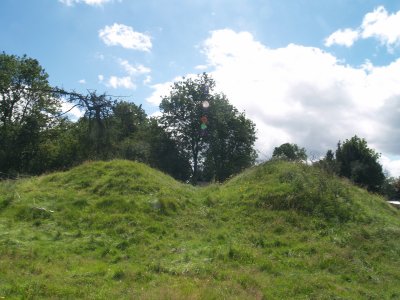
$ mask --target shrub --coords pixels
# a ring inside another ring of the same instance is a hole
[[[266,189],[264,194],[261,193],[258,199],[258,205],[269,208],[273,210],[293,210],[310,215],[314,215],[329,219],[336,219],[339,221],[348,221],[352,215],[352,209],[355,205],[350,203],[350,196],[347,187],[337,178],[315,168],[304,166],[295,166],[281,173],[278,184],[272,189]]]

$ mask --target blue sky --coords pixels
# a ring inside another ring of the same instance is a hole
[[[337,141],[346,139],[356,134],[367,139],[370,145],[382,154],[382,163],[393,175],[400,176],[400,63],[400,1],[351,0],[266,0],[262,1],[216,0],[157,1],[153,0],[1,0],[0,5],[0,49],[8,54],[27,55],[37,59],[48,73],[50,84],[85,93],[88,89],[115,95],[127,96],[127,100],[143,105],[148,114],[157,113],[160,96],[167,94],[170,83],[182,76],[188,76],[205,71],[211,73],[217,83],[217,90],[226,93],[233,104],[255,121],[258,129],[257,148],[264,157],[269,156],[273,148],[284,142],[293,142],[307,148],[310,154],[317,156],[336,146]]]

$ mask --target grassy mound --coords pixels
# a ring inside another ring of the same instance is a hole
[[[7,206],[13,204],[13,210],[7,213],[13,214],[16,219],[22,221],[34,221],[38,226],[43,219],[57,220],[57,224],[65,228],[107,228],[111,225],[118,222],[118,217],[131,219],[135,216],[141,218],[143,214],[161,213],[166,214],[175,212],[189,203],[193,192],[192,188],[179,183],[170,177],[162,173],[152,169],[140,163],[119,160],[110,162],[97,162],[84,164],[67,172],[53,174],[19,182],[14,188],[8,187],[5,192],[6,196],[0,206]]]
[[[310,216],[318,217],[338,222],[355,221],[365,221],[383,217],[387,214],[396,214],[396,210],[390,207],[382,197],[374,196],[344,180],[329,174],[320,169],[301,164],[281,161],[269,161],[259,166],[252,168],[233,178],[224,185],[222,190],[226,191],[228,201],[233,201],[239,205],[248,204],[253,205],[261,209],[295,211]]]
[[[179,183],[168,176],[139,163],[118,161],[87,163],[69,171],[14,182],[8,181],[0,182],[0,297],[35,299],[55,298],[122,299],[331,299],[400,299],[398,284],[400,278],[400,214],[381,198],[308,166],[282,162],[270,162],[245,171],[224,184],[198,188]]]

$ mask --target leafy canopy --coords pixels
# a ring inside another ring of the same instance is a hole
[[[306,161],[307,157],[305,148],[299,148],[298,144],[285,143],[276,148],[275,146],[272,157],[275,158],[292,161]]]
[[[185,78],[181,81],[175,82],[169,95],[164,97],[160,105],[161,114],[160,123],[176,142],[181,151],[188,159],[192,168],[191,173],[191,181],[195,184],[202,173],[208,179],[224,180],[232,174],[253,164],[255,157],[253,146],[255,141],[255,128],[254,123],[247,119],[243,113],[239,113],[228,101],[225,95],[212,93],[215,86],[214,80],[207,74],[203,73],[194,78]]]
[[[339,171],[339,175],[346,177],[350,179],[357,184],[364,186],[369,190],[375,192],[379,191],[385,179],[381,165],[379,162],[380,154],[376,153],[373,149],[369,148],[365,139],[354,136],[349,140],[347,139],[343,144],[339,142],[336,152],[336,160],[338,164]]]
[[[4,172],[25,171],[37,172],[33,164],[39,150],[41,142],[46,139],[48,132],[61,120],[58,116],[61,103],[59,98],[54,96],[48,82],[48,76],[37,60],[24,56],[20,57],[13,55],[8,55],[3,52],[0,55],[0,171]]]

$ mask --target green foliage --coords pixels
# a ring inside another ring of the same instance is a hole
[[[209,94],[216,83],[205,73],[192,80],[188,79],[174,84],[173,90],[169,96],[165,97],[160,107],[164,113],[160,121],[154,118],[148,118],[142,107],[130,102],[114,100],[105,94],[99,94],[95,91],[90,91],[85,95],[50,87],[47,80],[48,76],[36,60],[24,56],[20,57],[1,53],[0,59],[0,171],[3,177],[14,177],[21,173],[26,174],[40,174],[56,170],[64,170],[87,160],[106,160],[118,158],[140,161],[166,172],[178,180],[187,181],[190,177],[194,183],[203,171],[204,179],[221,181],[253,164],[256,156],[253,146],[255,139],[255,125],[229,104],[225,96]],[[60,110],[62,98],[84,111],[84,116],[76,122],[69,121]],[[200,134],[200,119],[205,113],[201,104],[205,100],[209,100],[211,104],[209,115],[212,122],[207,135]]]
[[[328,219],[344,222],[357,218],[358,212],[357,204],[353,202],[347,186],[337,178],[324,172],[317,168],[299,164],[288,164],[277,161],[269,161],[258,167],[256,171],[251,175],[249,183],[239,184],[239,189],[238,193],[253,201],[255,206],[267,209],[278,210],[292,210],[309,215],[317,216]],[[270,184],[262,186],[257,182],[270,182]],[[234,184],[238,183],[234,180]]]
[[[306,161],[307,157],[306,152],[304,148],[300,148],[295,144],[285,143],[276,148],[275,146],[272,157],[275,158],[292,161]]]
[[[141,163],[119,160],[108,162],[90,162],[67,171],[21,180],[0,182],[0,203],[7,202],[0,210],[0,297],[11,298],[132,299],[255,299],[356,298],[397,299],[400,265],[400,214],[382,199],[318,169],[302,164],[274,161],[249,169],[225,183],[201,188],[179,183],[168,176]],[[278,199],[268,203],[271,194]],[[288,196],[294,197],[295,201],[287,202]],[[318,205],[328,206],[326,210]]]
[[[400,199],[400,178],[386,177],[382,186],[380,192],[389,199],[392,200],[396,200]]]
[[[255,141],[255,126],[253,122],[245,118],[244,113],[239,113],[228,101],[224,95],[211,94],[216,82],[204,72],[194,79],[188,78],[175,82],[169,95],[164,97],[160,105],[162,115],[160,122],[165,130],[170,134],[183,156],[189,160],[192,168],[191,181],[195,184],[199,178],[200,171],[204,170],[205,176],[209,179],[213,178],[218,181],[223,181],[231,175],[253,164],[256,156],[253,146]],[[202,106],[206,100],[208,104]]]
[[[158,124],[156,119],[148,119],[147,127],[139,133],[139,139],[146,142],[149,148],[148,159],[146,162],[151,166],[167,173],[177,179],[185,181],[190,177],[191,167],[187,155],[180,150],[176,142],[171,138],[169,134],[164,131],[162,127]]]
[[[112,109],[113,109],[112,119],[114,130],[116,130],[116,140],[122,140],[131,137],[136,134],[146,126],[147,122],[147,116],[145,112],[140,105],[139,107],[133,103],[122,101],[115,103]]]
[[[26,56],[20,57],[12,55],[8,55],[3,52],[0,55],[0,150],[0,172],[8,173],[15,172],[25,172],[36,173],[35,167],[31,166],[31,162],[35,160],[42,144],[46,139],[48,130],[57,125],[60,103],[59,99],[53,96],[47,79],[48,76],[37,60],[30,58]]]
[[[369,148],[365,139],[361,139],[355,135],[350,140],[346,140],[342,145],[339,141],[336,153],[336,158],[339,168],[339,175],[350,179],[357,184],[364,186],[371,191],[378,192],[380,190],[385,178],[380,163],[378,162],[380,155],[373,150]]]
[[[334,154],[332,150],[328,150],[324,158],[314,163],[313,165],[324,170],[325,171],[330,174],[339,174],[339,167],[337,162],[336,162]]]
[[[206,178],[212,178],[220,182],[225,180],[233,174],[236,174],[255,163],[256,153],[253,147],[256,139],[255,132],[255,124],[250,120],[245,117],[244,113],[239,113],[237,109],[230,105],[228,101],[224,95],[216,95],[209,101],[210,105],[208,112],[208,135],[206,139],[208,147],[205,153],[204,171]]]
[[[206,146],[205,137],[200,132],[200,120],[204,113],[202,103],[210,98],[209,92],[214,88],[215,82],[205,73],[195,79],[187,78],[173,84],[171,94],[164,97],[161,102],[160,107],[162,114],[160,122],[164,129],[171,134],[172,138],[176,141],[178,146],[182,152],[186,154],[190,160],[192,168],[191,177],[192,183],[196,184],[199,174],[199,168],[203,159],[202,155]]]

